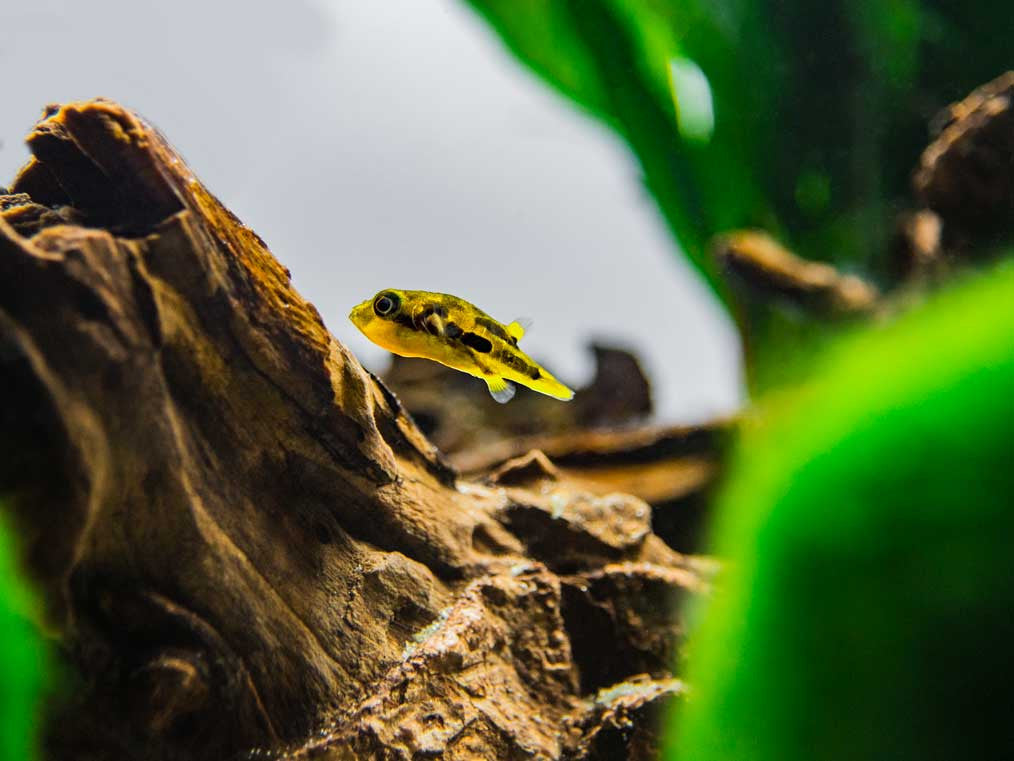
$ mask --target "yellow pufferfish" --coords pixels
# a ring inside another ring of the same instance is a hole
[[[349,315],[350,320],[374,343],[400,356],[425,358],[485,380],[495,401],[506,403],[514,397],[516,383],[561,400],[572,400],[573,392],[517,347],[525,328],[517,321],[504,325],[470,303],[453,295],[421,291],[386,289],[355,307]]]

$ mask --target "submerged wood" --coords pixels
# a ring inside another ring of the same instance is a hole
[[[923,152],[911,180],[917,197],[945,221],[949,246],[960,249],[960,254],[967,255],[982,247],[974,244],[1014,237],[1014,140],[1014,69],[977,88],[961,101],[951,105],[942,112],[931,126],[935,138]]]
[[[33,157],[0,201],[0,384],[5,394],[0,486],[45,605],[45,621],[75,676],[70,696],[49,711],[44,730],[47,757],[217,759],[238,754],[308,758],[605,758],[603,747],[647,759],[655,747],[653,720],[660,702],[683,693],[672,667],[685,628],[674,602],[707,591],[710,563],[678,553],[652,532],[650,507],[635,495],[607,494],[544,455],[462,477],[420,430],[393,393],[326,330],[316,309],[293,290],[288,273],[257,236],[219,203],[149,124],[115,103],[98,100],[50,108],[28,138]]]

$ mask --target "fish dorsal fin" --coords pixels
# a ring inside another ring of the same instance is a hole
[[[506,327],[507,332],[516,342],[521,340],[525,334],[526,330],[531,327],[531,320],[524,318],[520,318],[513,321],[508,325]]]
[[[491,394],[496,401],[502,404],[508,402],[514,397],[516,390],[515,385],[500,377],[491,376],[485,378]]]

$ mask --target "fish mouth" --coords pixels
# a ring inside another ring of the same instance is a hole
[[[362,330],[372,317],[372,301],[368,300],[361,303],[352,309],[348,316],[352,323]]]

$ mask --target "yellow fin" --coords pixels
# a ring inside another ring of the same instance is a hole
[[[516,392],[516,388],[513,384],[502,378],[497,376],[484,376],[484,379],[487,383],[490,393],[497,402],[502,403],[507,403],[513,398]]]
[[[520,341],[523,337],[527,328],[530,327],[530,321],[526,319],[519,319],[513,321],[505,327],[509,335],[516,341]]]
[[[426,316],[421,323],[424,330],[432,335],[440,336],[444,336],[446,332],[446,325],[443,318],[437,314],[433,313]]]
[[[529,388],[540,393],[547,395],[562,401],[569,401],[573,399],[574,395],[574,391],[562,383],[543,368],[540,368],[540,377],[536,379],[520,381]]]

